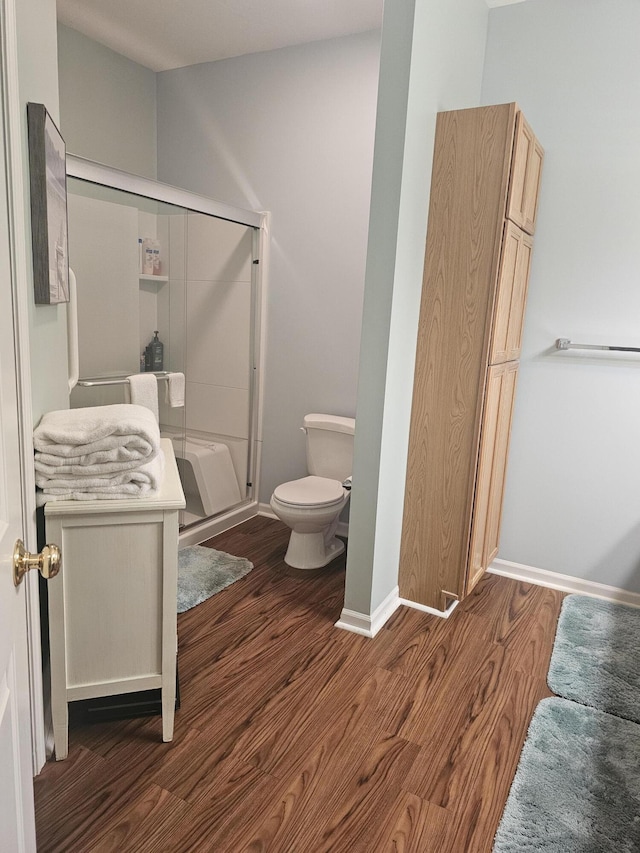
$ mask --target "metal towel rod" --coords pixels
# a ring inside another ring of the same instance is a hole
[[[606,345],[588,344],[575,343],[566,338],[558,338],[556,341],[556,347],[558,350],[579,349],[592,350],[626,352],[633,352],[640,353],[640,347],[630,347]]]
[[[129,381],[128,376],[121,376],[123,377],[97,378],[93,378],[79,379],[77,384],[84,387],[111,386],[124,384]],[[170,371],[159,371],[148,374],[153,375],[159,380],[167,379]]]

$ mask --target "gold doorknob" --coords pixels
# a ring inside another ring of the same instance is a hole
[[[56,544],[47,544],[40,553],[33,555],[26,550],[22,541],[18,539],[15,544],[13,555],[13,576],[15,587],[21,583],[25,574],[32,569],[38,569],[45,579],[53,578],[59,573],[61,565],[61,550]]]

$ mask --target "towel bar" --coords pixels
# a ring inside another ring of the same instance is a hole
[[[84,387],[109,386],[124,384],[128,382],[128,376],[121,376],[123,377],[95,378],[87,378],[79,379],[77,384]],[[169,371],[159,371],[151,373],[159,380],[166,380],[169,375]]]
[[[558,350],[579,349],[606,351],[629,352],[636,352],[640,353],[640,347],[629,347],[608,345],[586,344],[575,343],[566,338],[558,338],[556,341],[556,347]]]

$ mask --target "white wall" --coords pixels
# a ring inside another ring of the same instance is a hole
[[[129,172],[151,178],[156,178],[156,77],[155,73],[70,28],[58,25],[58,40],[61,129],[69,152]]]
[[[415,0],[415,4],[404,0],[389,0],[385,4],[378,112],[357,411],[356,447],[345,604],[345,609],[372,614],[397,584],[411,401],[436,115],[438,111],[476,106],[479,102],[488,11],[484,0]]]
[[[379,33],[367,33],[164,72],[158,75],[158,179],[246,208],[272,211],[272,243],[268,307],[267,364],[264,415],[261,500],[267,502],[276,484],[302,475],[305,470],[304,441],[299,429],[305,412],[321,411],[350,416],[355,414],[356,389],[372,161],[379,52]]]
[[[559,354],[552,349],[556,337],[567,337],[579,342],[640,346],[640,85],[640,53],[638,49],[640,7],[635,0],[537,0],[491,11],[482,98],[484,103],[518,100],[546,151],[509,464],[499,558],[640,592],[640,355],[630,357]]]

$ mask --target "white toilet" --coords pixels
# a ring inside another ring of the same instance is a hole
[[[287,564],[297,569],[315,569],[325,566],[345,551],[345,544],[335,537],[339,517],[350,496],[350,480],[352,471],[355,419],[321,414],[309,414],[304,419],[302,428],[306,435],[307,468],[310,476],[284,483],[275,489],[270,502],[272,510],[292,531],[288,548],[284,559]]]

